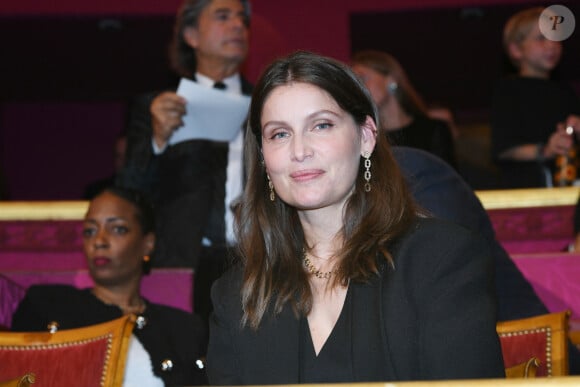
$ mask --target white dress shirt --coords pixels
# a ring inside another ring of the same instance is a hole
[[[225,208],[226,241],[229,245],[235,243],[233,212],[231,210],[231,204],[241,195],[242,189],[243,161],[242,163],[243,151],[243,141],[242,122],[240,122],[238,135],[233,140],[229,142],[228,161],[226,183]],[[239,74],[235,74],[221,81],[227,86],[224,92],[240,95],[242,94],[241,78]],[[201,85],[209,87],[213,87],[215,81],[199,73],[196,73],[196,80]],[[204,237],[204,244],[208,245],[212,243]]]

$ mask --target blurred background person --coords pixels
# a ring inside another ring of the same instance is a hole
[[[431,118],[423,101],[412,85],[400,63],[388,53],[374,50],[363,50],[355,53],[351,59],[351,65],[353,70],[364,82],[378,107],[381,121],[381,128],[388,137],[392,145],[407,146],[422,149],[438,156],[457,169],[457,165],[453,135],[448,124],[443,120]]]
[[[209,300],[210,286],[223,270],[228,254],[228,247],[234,243],[232,206],[242,191],[242,122],[240,122],[235,139],[230,142],[190,139],[173,144],[168,142],[175,131],[182,133],[191,129],[183,125],[183,117],[186,112],[186,100],[174,91],[165,91],[161,93],[151,93],[137,98],[131,111],[128,132],[127,163],[118,180],[121,185],[143,189],[153,197],[156,203],[158,222],[158,244],[156,266],[175,267],[192,267],[195,271],[193,302],[194,310],[206,319],[212,306]],[[218,84],[222,94],[249,95],[252,87],[240,73],[240,67],[246,58],[248,51],[250,12],[248,2],[239,0],[185,0],[177,13],[173,41],[169,50],[173,68],[182,77],[194,81],[202,87],[212,88]]]
[[[140,289],[142,277],[149,272],[155,242],[153,209],[148,200],[138,192],[128,189],[111,187],[106,189],[91,201],[84,220],[83,233],[83,246],[90,275],[94,283],[92,288],[80,289],[67,285],[39,285],[30,287],[14,314],[11,329],[15,331],[46,331],[50,322],[57,322],[59,329],[72,329],[109,321],[127,314],[134,314],[138,316],[129,349],[125,379],[126,385],[151,386],[206,384],[205,371],[196,368],[195,362],[206,354],[207,332],[200,318],[182,310],[168,306],[152,303],[141,296]],[[173,366],[167,368],[168,360]]]
[[[550,40],[539,29],[540,17],[545,8],[535,7],[518,12],[511,17],[505,25],[503,33],[504,50],[517,71],[517,75],[504,78],[495,85],[491,109],[491,126],[492,156],[500,170],[500,187],[505,188],[517,188],[544,187],[553,185],[554,158],[559,155],[566,155],[574,146],[580,131],[580,101],[570,86],[551,79],[552,73],[560,61],[562,54],[562,42]],[[566,133],[565,127],[572,127],[576,137]]]

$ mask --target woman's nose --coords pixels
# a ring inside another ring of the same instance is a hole
[[[312,155],[312,150],[310,146],[309,142],[306,136],[300,134],[293,137],[293,158],[298,161],[302,161],[306,158]]]
[[[105,230],[101,230],[96,233],[94,240],[94,246],[97,247],[103,247],[108,246],[108,238],[106,234]]]

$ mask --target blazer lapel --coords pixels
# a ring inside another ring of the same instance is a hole
[[[246,359],[245,362],[249,365],[248,373],[244,379],[252,382],[249,384],[297,384],[299,380],[299,320],[294,315],[290,307],[285,307],[279,316],[264,321],[258,333],[250,333],[248,345],[252,348],[255,355],[252,359]]]
[[[354,381],[384,381],[390,379],[389,375],[394,375],[394,368],[389,354],[389,350],[384,328],[385,320],[383,315],[382,298],[383,279],[382,274],[371,279],[369,283],[363,284],[351,284],[353,292],[352,338]]]

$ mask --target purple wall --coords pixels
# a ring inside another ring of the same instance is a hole
[[[113,172],[113,143],[124,122],[125,107],[123,103],[102,101],[96,102],[76,102],[36,101],[5,103],[0,106],[0,144],[2,144],[1,163],[8,182],[11,198],[18,200],[41,200],[80,199],[84,188],[87,183],[105,176]]]

